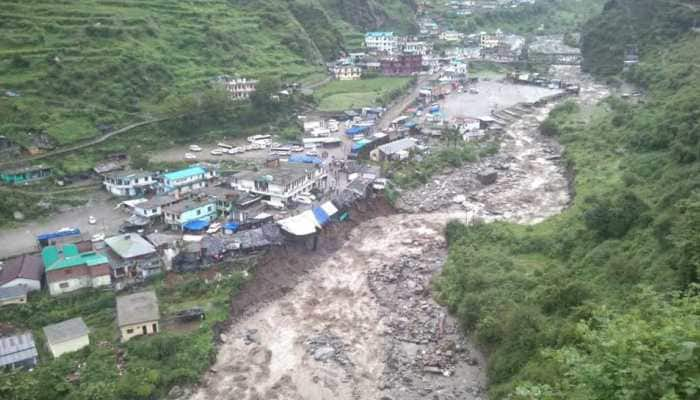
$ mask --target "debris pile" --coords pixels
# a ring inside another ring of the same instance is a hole
[[[352,367],[353,365],[345,351],[345,346],[346,347],[341,338],[326,332],[319,335],[309,338],[305,342],[307,352],[315,360],[321,362],[333,361],[344,367]]]
[[[418,399],[436,396],[442,399],[477,399],[484,391],[476,377],[483,373],[480,360],[474,356],[467,342],[461,334],[455,320],[448,316],[447,311],[432,300],[430,284],[432,276],[439,271],[445,260],[444,252],[436,242],[425,247],[421,255],[402,255],[395,263],[383,265],[368,271],[368,283],[381,308],[380,314],[384,323],[384,333],[386,338],[385,369],[378,387],[385,393],[387,398]]]

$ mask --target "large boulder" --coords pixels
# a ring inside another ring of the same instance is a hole
[[[498,173],[496,170],[492,169],[489,169],[478,172],[477,177],[478,180],[481,184],[486,185],[490,185],[495,183],[498,177]]]

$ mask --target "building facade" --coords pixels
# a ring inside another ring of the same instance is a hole
[[[0,370],[4,368],[13,369],[23,368],[26,369],[31,369],[36,366],[38,359],[38,352],[31,332],[26,332],[18,335],[4,337],[0,337]]]
[[[403,54],[395,57],[386,58],[381,60],[381,70],[383,75],[392,76],[405,76],[417,74],[422,71],[422,55]]]
[[[332,69],[332,72],[335,79],[340,80],[357,80],[361,79],[362,75],[362,68],[352,65],[348,65],[346,66],[337,66]]]
[[[50,167],[41,165],[27,167],[0,171],[0,181],[9,185],[21,185],[33,183],[48,178],[52,176],[52,170]]]
[[[162,262],[154,246],[138,234],[132,233],[115,236],[105,239],[105,244],[109,250],[108,254],[112,267],[112,275],[115,282],[115,286],[119,289],[138,280],[144,279],[158,274],[162,272]]]
[[[236,100],[246,100],[250,98],[252,94],[256,92],[257,82],[259,81],[245,78],[237,78],[226,76],[221,76],[216,79],[216,81],[223,85],[226,91],[230,93],[231,97]]]
[[[142,196],[148,191],[154,188],[157,182],[154,173],[148,172],[121,171],[105,174],[103,183],[107,191],[116,196],[125,197]]]
[[[208,183],[218,176],[218,172],[214,169],[201,166],[194,166],[185,169],[163,174],[159,190],[160,192],[179,197],[194,190],[200,189],[206,187]]]
[[[95,252],[87,252],[81,253],[74,244],[66,244],[60,249],[54,246],[45,247],[42,251],[42,257],[44,264],[47,285],[52,296],[63,294],[85,288],[93,288],[111,285],[110,263],[108,258]]]
[[[159,309],[157,297],[154,291],[148,291],[117,297],[117,320],[122,343],[138,336],[154,334],[159,333]]]
[[[76,351],[90,345],[89,335],[89,331],[82,318],[74,318],[59,323],[46,326],[43,329],[46,339],[48,348],[55,359],[63,354]]]
[[[367,49],[380,51],[390,53],[397,51],[399,42],[398,37],[392,32],[367,32],[365,35],[365,46]]]
[[[0,287],[5,288],[20,286],[24,286],[30,291],[40,290],[43,271],[43,266],[41,257],[34,255],[22,255],[5,260],[0,263]]]
[[[284,164],[279,166],[265,168],[258,171],[243,171],[232,176],[231,187],[237,190],[258,195],[275,204],[284,205],[288,204],[295,195],[315,189],[325,188],[328,173],[321,167],[302,164]]]
[[[164,222],[169,225],[178,229],[189,222],[196,220],[203,220],[209,222],[216,219],[218,215],[217,204],[217,200],[206,198],[201,200],[194,199],[186,200],[168,207],[164,208]]]

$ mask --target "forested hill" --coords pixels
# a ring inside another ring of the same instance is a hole
[[[118,125],[158,112],[158,105],[169,95],[187,94],[199,90],[213,77],[223,74],[238,75],[252,78],[273,77],[286,81],[298,81],[323,71],[322,62],[336,56],[340,50],[360,45],[364,29],[392,29],[407,31],[414,29],[413,0],[209,0],[187,1],[159,0],[0,0],[0,133],[28,145],[28,133],[45,132],[58,146],[99,135],[98,127]]]
[[[629,48],[635,48],[642,53],[653,51],[660,46],[673,43],[700,26],[697,25],[700,12],[700,2],[692,0],[611,0],[605,5],[603,13],[592,19],[585,25],[582,37],[582,51],[585,55],[584,69],[599,75],[609,75],[621,72],[624,58]]]
[[[541,399],[582,400],[649,399],[700,399],[700,127],[700,35],[689,22],[699,18],[697,2],[662,0],[611,0],[586,29],[584,38],[587,69],[613,82],[624,78],[639,86],[643,96],[637,100],[614,97],[591,109],[567,102],[553,111],[542,132],[557,137],[566,149],[565,158],[574,176],[575,200],[566,212],[537,225],[528,227],[503,223],[469,226],[453,223],[447,228],[450,256],[437,286],[441,298],[489,352],[490,398],[521,400]],[[629,43],[639,48],[641,62],[622,75],[624,50]]]

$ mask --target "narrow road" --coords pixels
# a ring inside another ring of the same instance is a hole
[[[0,167],[15,164],[19,162],[28,162],[35,161],[73,152],[102,143],[113,137],[124,133],[139,127],[161,122],[180,117],[178,116],[174,116],[172,117],[166,117],[139,122],[124,127],[83,143],[67,147],[57,150],[35,156],[24,158],[17,160],[9,160],[0,162]]]
[[[383,114],[378,124],[378,130],[382,130],[387,129],[392,121],[401,115],[404,110],[419,96],[420,88],[426,83],[433,79],[437,79],[437,75],[429,76],[421,75],[416,83],[414,88],[408,94],[394,102]]]

